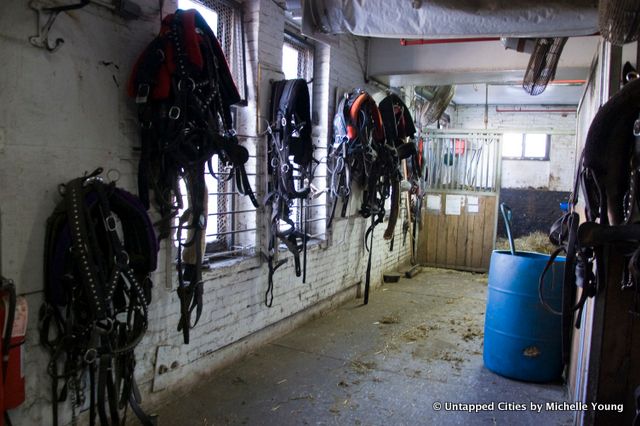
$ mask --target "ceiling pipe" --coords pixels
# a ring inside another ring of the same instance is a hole
[[[476,42],[493,41],[497,41],[501,39],[500,37],[478,37],[474,38],[464,38],[442,39],[409,39],[401,38],[399,43],[403,46],[419,45],[432,44],[446,44],[455,43]]]
[[[571,113],[576,113],[578,108],[568,109],[532,109],[512,108],[502,109],[496,106],[496,112],[499,113],[560,113],[564,114]]]

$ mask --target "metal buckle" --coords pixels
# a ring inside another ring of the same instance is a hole
[[[135,101],[137,104],[146,103],[150,92],[150,86],[145,83],[138,85],[138,89]]]
[[[116,230],[117,223],[114,215],[111,212],[104,220],[105,226],[108,231],[113,232]]]
[[[635,120],[633,128],[633,133],[636,137],[640,136],[640,118],[639,118]]]
[[[181,112],[181,110],[177,105],[176,107],[175,105],[170,108],[168,113],[168,117],[173,120],[177,120],[180,116]]]

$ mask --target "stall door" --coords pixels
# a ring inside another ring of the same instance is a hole
[[[495,240],[498,208],[501,134],[487,131],[436,131],[425,134],[424,139],[423,158],[427,165],[428,171],[418,244],[418,260],[422,265],[474,271],[487,271]]]

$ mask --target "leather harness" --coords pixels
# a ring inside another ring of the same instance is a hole
[[[359,212],[362,217],[371,218],[371,222],[365,233],[365,247],[368,252],[368,259],[365,282],[364,304],[368,303],[372,257],[373,235],[375,227],[384,221],[385,213],[385,200],[391,197],[391,209],[387,227],[384,233],[384,240],[393,240],[393,235],[399,211],[400,185],[401,178],[399,153],[396,147],[396,139],[386,136],[381,113],[372,97],[364,90],[358,89],[341,99],[334,118],[334,139],[328,156],[330,183],[330,193],[333,199],[333,204],[327,226],[331,227],[338,199],[342,198],[342,209],[341,216],[345,218],[351,191],[351,181],[355,180],[363,190],[363,198]],[[395,123],[395,115],[391,120]]]
[[[263,204],[271,206],[271,216],[267,259],[269,270],[268,287],[265,297],[265,305],[271,308],[273,301],[273,276],[275,271],[287,261],[277,259],[279,241],[283,243],[292,254],[294,259],[296,276],[303,276],[303,282],[306,282],[306,248],[309,237],[307,229],[299,229],[291,217],[293,204],[297,199],[301,200],[299,213],[304,214],[304,200],[311,195],[311,184],[318,161],[313,158],[313,146],[311,138],[311,126],[310,99],[307,84],[303,78],[273,82],[271,103],[272,121],[268,134],[269,146],[268,156],[269,188]],[[301,251],[304,255],[302,268],[300,258]],[[306,227],[304,219],[301,226]]]
[[[579,164],[573,190],[569,202],[570,210],[553,224],[549,239],[558,247],[552,255],[540,279],[540,301],[551,311],[562,316],[563,358],[564,363],[569,362],[573,316],[577,311],[575,327],[580,328],[583,309],[588,298],[600,294],[607,282],[607,259],[612,248],[627,259],[620,289],[635,289],[635,314],[640,316],[640,203],[638,197],[640,170],[640,79],[628,83],[599,109],[590,126]],[[562,297],[562,312],[557,312],[546,303],[542,290],[544,276],[557,256],[566,252],[566,258]],[[582,224],[576,211],[579,190],[583,193],[586,219]],[[576,300],[576,288],[581,288],[580,297]]]
[[[247,149],[240,145],[232,123],[231,106],[241,100],[222,50],[213,32],[199,13],[195,10],[177,11],[163,19],[160,33],[148,46],[137,61],[129,82],[129,93],[139,105],[139,118],[141,133],[141,154],[138,177],[139,194],[145,206],[149,207],[149,187],[154,191],[155,204],[161,216],[159,224],[159,240],[171,236],[171,223],[183,207],[179,184],[179,179],[184,179],[189,197],[189,209],[178,222],[178,295],[182,306],[178,330],[182,330],[184,342],[189,344],[189,330],[197,324],[203,310],[202,249],[207,220],[205,169],[207,165],[212,176],[218,178],[211,162],[215,154],[232,171],[225,179],[235,178],[236,189],[249,197],[254,206],[259,207],[251,187],[244,166],[249,157]],[[192,259],[183,259],[182,250],[190,247],[194,249],[195,255]],[[181,236],[184,229],[191,231],[191,237],[184,243]]]
[[[53,412],[54,425],[58,423],[58,403],[71,395],[73,420],[85,400],[83,375],[89,373],[90,422],[93,426],[98,418],[101,425],[119,425],[125,423],[126,413],[121,419],[119,411],[129,404],[145,426],[155,424],[155,420],[140,409],[134,374],[135,362],[134,350],[146,331],[148,323],[147,307],[151,299],[151,281],[148,274],[156,269],[158,246],[153,228],[144,207],[136,197],[110,184],[105,184],[98,176],[102,169],[98,169],[91,175],[75,179],[60,187],[63,198],[47,222],[45,249],[45,301],[40,312],[41,342],[52,355],[47,369],[52,378]]]
[[[410,209],[413,220],[412,251],[412,259],[415,259],[416,241],[416,231],[419,223],[423,194],[421,185],[422,171],[418,152],[414,140],[416,129],[409,109],[398,95],[390,93],[380,102],[379,107],[388,143],[392,142],[397,151],[398,161],[407,160],[407,177],[411,186],[408,193],[413,197]],[[405,241],[409,226],[408,221],[403,224],[403,241]],[[387,230],[393,232],[393,228],[389,226]]]

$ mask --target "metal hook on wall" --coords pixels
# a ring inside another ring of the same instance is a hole
[[[53,45],[50,44],[48,36],[51,29],[59,13],[62,12],[81,8],[87,5],[90,0],[80,0],[80,3],[54,7],[46,7],[38,1],[36,0],[30,2],[29,7],[34,10],[37,14],[38,35],[29,38],[29,42],[36,47],[43,48],[52,53],[59,49],[64,42],[64,39],[58,38],[55,40]],[[48,17],[44,15],[48,13]],[[41,23],[45,20],[44,24]]]

